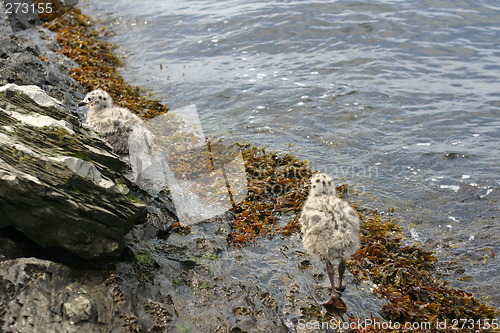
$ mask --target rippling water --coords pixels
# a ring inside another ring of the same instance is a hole
[[[281,151],[289,151],[311,161],[312,167],[331,173],[361,192],[362,203],[381,209],[395,207],[411,242],[419,242],[438,253],[442,275],[454,285],[476,293],[488,304],[500,307],[500,236],[499,217],[500,57],[500,5],[497,0],[343,1],[255,1],[233,0],[203,1],[133,1],[87,0],[80,5],[87,13],[99,17],[112,33],[111,41],[117,43],[119,52],[127,61],[121,73],[132,83],[146,87],[174,109],[196,103],[206,134],[237,141],[246,140]]]

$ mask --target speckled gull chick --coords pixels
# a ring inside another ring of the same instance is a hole
[[[321,305],[331,305],[337,308],[347,308],[341,298],[341,292],[346,289],[342,284],[343,276],[346,268],[345,259],[350,257],[357,249],[359,245],[359,218],[355,210],[345,201],[337,197],[334,184],[330,176],[321,173],[314,175],[311,179],[311,185],[310,192],[302,210],[300,220],[304,246],[307,252],[325,261],[330,284],[324,286],[332,290],[331,298]],[[340,260],[338,268],[339,276],[338,284],[334,284],[334,270],[332,260]]]
[[[96,131],[113,147],[113,151],[121,155],[128,154],[129,149],[128,144],[128,138],[133,129],[142,126],[142,120],[136,115],[129,110],[125,108],[114,106],[111,96],[106,92],[102,90],[93,90],[85,96],[85,98],[78,104],[88,106],[87,121],[90,126]]]

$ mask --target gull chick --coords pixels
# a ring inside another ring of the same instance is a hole
[[[125,108],[114,106],[111,96],[106,92],[102,90],[94,90],[88,93],[79,105],[88,107],[87,119],[87,123],[105,139],[113,148],[114,152],[121,155],[125,155],[129,153],[128,140],[129,136],[132,131],[143,124],[142,120],[136,115],[129,110]]]
[[[311,185],[310,192],[303,208],[300,219],[301,229],[303,236],[303,243],[307,252],[317,257],[325,262],[330,284],[324,286],[332,290],[330,299],[320,304],[331,305],[340,309],[346,309],[345,303],[341,300],[341,292],[345,290],[342,282],[346,266],[345,259],[350,257],[359,248],[359,218],[355,210],[345,201],[337,197],[334,184],[330,176],[321,173],[314,175],[311,179]],[[332,260],[339,260],[338,270],[339,276],[338,284],[334,284],[334,270]]]

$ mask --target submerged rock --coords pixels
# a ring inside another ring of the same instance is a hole
[[[111,153],[111,149],[92,132],[82,127],[78,120],[38,87],[9,84],[0,88],[0,217],[0,228],[13,226],[39,245],[51,249],[63,249],[85,259],[117,256],[122,252],[124,236],[140,218],[145,208],[143,204],[131,197],[127,181],[122,175],[126,165]]]

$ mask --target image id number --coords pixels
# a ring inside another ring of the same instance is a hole
[[[53,12],[52,3],[46,3],[44,4],[40,3],[36,5],[33,3],[27,3],[22,2],[18,3],[5,3],[6,11],[7,14],[26,14],[30,13],[37,14],[41,14],[45,13],[49,14]]]

